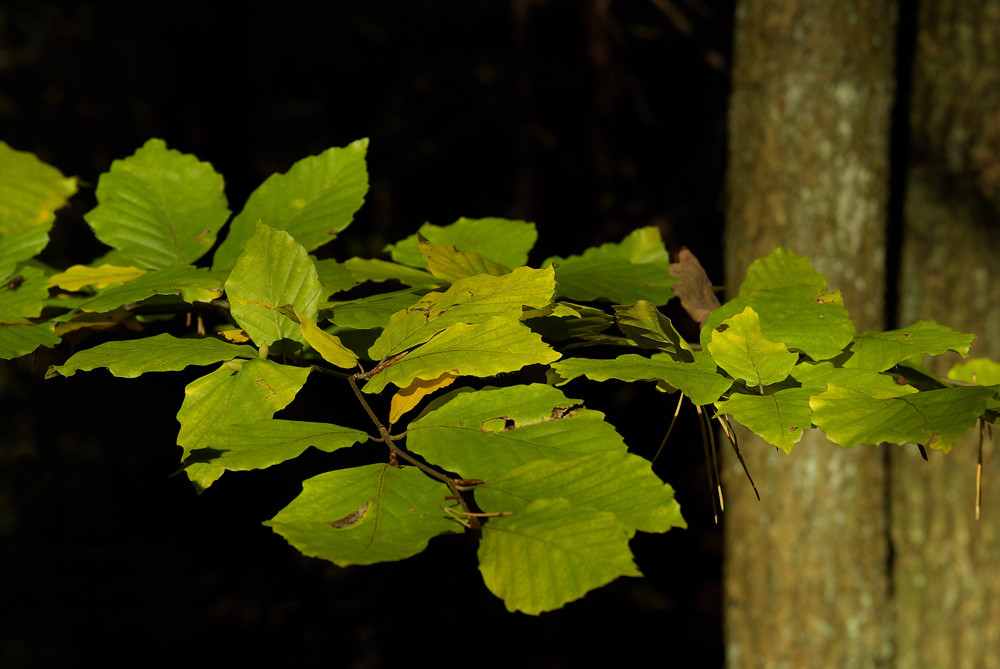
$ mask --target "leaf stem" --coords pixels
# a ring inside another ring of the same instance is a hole
[[[380,421],[363,396],[356,383],[356,378],[368,378],[374,371],[367,373],[358,373],[347,377],[353,391],[361,404],[377,428],[382,441],[387,445],[391,454],[408,462],[428,475],[441,481],[447,485],[454,497],[458,500],[469,520],[469,528],[478,529],[482,526],[472,510],[469,506],[456,480],[426,464],[418,460],[395,444],[394,440],[400,437],[393,437]]]

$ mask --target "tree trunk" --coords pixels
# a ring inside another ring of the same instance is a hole
[[[738,3],[735,30],[733,88],[731,104],[728,227],[725,235],[727,286],[733,296],[750,262],[782,245],[809,257],[834,289],[841,289],[860,330],[882,327],[884,313],[886,212],[888,196],[889,121],[894,89],[895,4],[888,2],[801,0],[762,0]],[[887,667],[892,656],[884,448],[842,449],[811,430],[789,456],[744,433],[739,445],[763,498],[758,504],[734,456],[725,456],[722,474],[727,497],[725,516],[724,620],[729,667]]]
[[[1000,2],[949,0],[919,3],[911,104],[911,162],[908,174],[900,283],[900,321],[903,325],[930,318],[958,330],[979,333],[972,355],[1000,357],[1000,269],[997,264],[997,233],[1000,223]],[[944,666],[974,669],[1000,667],[1000,574],[995,566],[1000,546],[1000,453],[993,443],[985,442],[982,520],[974,518],[975,479],[978,439],[977,433],[958,443],[947,457],[933,452],[927,464],[910,451],[893,450],[890,467],[897,620],[897,667],[904,668]],[[934,371],[942,374],[957,358],[939,363]]]

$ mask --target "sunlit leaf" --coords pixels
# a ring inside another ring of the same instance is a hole
[[[421,290],[405,289],[342,302],[333,302],[321,305],[325,308],[333,307],[333,314],[330,318],[331,322],[341,327],[362,330],[385,327],[393,314],[412,305],[424,295],[425,291]]]
[[[326,361],[338,367],[349,369],[357,366],[358,356],[341,342],[339,338],[322,330],[304,315],[296,309],[295,313],[300,322],[301,333],[306,342]]]
[[[954,365],[947,373],[948,379],[984,386],[1000,385],[1000,364],[987,358],[976,358]]]
[[[588,249],[581,256],[553,257],[543,262],[543,267],[555,264],[559,295],[564,298],[586,301],[605,300],[618,304],[630,304],[642,299],[657,305],[665,304],[672,296],[673,277],[669,273],[670,260],[657,228],[651,226],[635,230],[620,243],[611,243]]]
[[[488,479],[504,476],[517,467],[539,459],[548,459],[558,462],[576,459],[590,453],[627,451],[621,437],[600,412],[582,408],[578,400],[568,398],[556,388],[540,384],[496,388],[486,388],[473,392],[454,391],[432,402],[407,428],[407,448],[450,471],[457,472],[466,478]]]
[[[664,532],[673,527],[686,527],[672,488],[655,475],[648,460],[632,454],[615,451],[595,453],[567,461],[535,460],[498,477],[492,477],[474,489],[477,506],[489,512],[518,512],[535,499],[551,498],[554,490],[573,505],[611,512],[631,531]]]
[[[183,456],[186,460],[195,450],[208,448],[214,433],[225,425],[251,423],[270,418],[290,403],[305,383],[310,370],[306,367],[293,367],[258,358],[240,364],[237,372],[225,363],[214,371],[190,383],[185,389],[185,398],[177,417],[181,425],[176,443],[183,448]],[[225,470],[222,466],[209,462],[192,462],[185,467],[185,472],[199,491],[209,487]]]
[[[433,276],[446,281],[451,281],[481,274],[500,276],[509,272],[508,268],[485,257],[475,252],[462,250],[451,244],[436,244],[422,240],[419,244],[419,250]]]
[[[825,391],[830,384],[845,388],[861,390],[871,397],[878,398],[898,397],[909,394],[916,393],[917,389],[896,380],[893,376],[869,370],[837,367],[827,361],[818,363],[802,363],[794,367],[791,374],[801,385],[816,394]]]
[[[252,358],[258,356],[254,347],[231,344],[212,337],[181,339],[165,333],[145,338],[121,341],[110,341],[75,353],[64,365],[51,367],[46,377],[60,375],[68,377],[79,371],[88,371],[98,368],[107,368],[112,375],[124,378],[134,378],[147,372],[161,372],[182,370],[189,366],[209,365],[239,357]]]
[[[60,342],[60,338],[54,334],[54,327],[52,323],[29,324],[31,323],[9,324],[0,324],[0,359],[13,359],[32,352],[42,346],[51,348]]]
[[[783,343],[770,341],[762,333],[758,316],[752,308],[747,307],[743,312],[724,321],[721,326],[713,330],[708,349],[717,364],[735,378],[753,385],[767,385],[781,381],[786,378],[798,359],[797,355],[788,351]]]
[[[680,390],[695,404],[702,405],[714,402],[732,386],[732,380],[719,373],[716,362],[703,351],[695,355],[695,362],[678,362],[666,353],[655,354],[648,358],[634,354],[628,354],[611,359],[569,358],[552,363],[552,367],[560,376],[559,386],[581,375],[595,381],[603,381],[614,379],[630,382],[639,381],[662,381]]]
[[[844,367],[884,371],[899,362],[917,356],[938,355],[951,350],[967,358],[971,344],[976,335],[962,333],[931,322],[920,321],[906,328],[883,332],[872,331],[857,335],[851,345],[852,356],[844,363]]]
[[[973,426],[994,394],[990,387],[960,387],[904,394],[898,397],[875,397],[861,389],[851,389],[830,385],[826,391],[812,397],[813,422],[832,440],[843,446],[853,446],[864,443],[875,444],[882,442],[899,443],[913,442],[946,451]]]
[[[278,340],[288,338],[305,343],[299,325],[276,309],[290,304],[312,321],[316,319],[321,288],[316,270],[305,249],[286,232],[258,223],[256,233],[247,243],[225,285],[227,296],[230,302],[232,316],[255,343],[269,345]]]
[[[538,499],[514,515],[492,519],[484,526],[479,551],[480,570],[487,588],[504,601],[507,610],[535,614],[556,609],[621,576],[642,576],[633,560],[625,528],[612,513],[574,506],[564,499]]]
[[[390,383],[402,388],[409,386],[416,379],[435,379],[445,373],[485,377],[505,372],[516,371],[527,365],[551,363],[561,355],[542,341],[541,337],[519,322],[496,316],[484,322],[472,324],[459,323],[449,326],[427,342],[408,352],[400,359],[373,376],[364,387],[365,393],[377,393]]]
[[[209,302],[220,297],[223,292],[221,277],[205,268],[198,268],[188,265],[176,265],[158,270],[149,271],[137,278],[120,285],[112,285],[100,290],[92,297],[78,304],[77,308],[87,312],[101,312],[110,311],[124,305],[136,303],[156,295],[180,295],[185,302]]]
[[[98,206],[86,214],[85,218],[101,241],[119,251],[143,268],[164,268],[172,265],[193,263],[213,246],[218,231],[230,215],[224,192],[223,178],[207,163],[201,162],[192,155],[169,149],[163,140],[151,139],[130,157],[112,162],[110,171],[100,177],[96,192]]]
[[[428,266],[419,249],[419,236],[435,244],[451,244],[462,250],[473,252],[501,265],[512,268],[526,265],[529,252],[537,240],[537,232],[534,224],[523,221],[495,218],[471,219],[463,217],[446,227],[425,223],[418,232],[397,243],[386,247],[395,262],[421,268]]]
[[[48,243],[48,234],[55,216],[55,211],[64,206],[77,189],[77,179],[64,177],[59,170],[43,162],[31,153],[13,149],[7,143],[0,141],[0,280],[6,280],[14,270],[17,264],[38,254]]]
[[[43,303],[48,295],[48,282],[42,271],[34,267],[25,266],[20,269],[20,273],[16,279],[0,285],[0,324],[24,324],[28,318],[33,318],[41,315]]]
[[[396,468],[386,464],[375,464],[325,473],[303,481],[303,493],[265,524],[305,555],[325,559],[341,566],[405,559],[422,551],[431,538],[439,534],[463,531],[462,527],[441,509],[449,492],[446,486],[429,478],[414,467]]]
[[[78,291],[87,286],[92,286],[97,289],[104,288],[110,285],[121,285],[133,280],[145,274],[147,270],[140,269],[135,267],[124,267],[105,264],[95,268],[82,265],[75,265],[69,268],[64,272],[53,275],[49,279],[49,286],[56,286],[68,291]]]
[[[272,174],[250,195],[242,211],[232,219],[228,235],[214,255],[213,268],[225,269],[233,266],[246,244],[255,234],[255,226],[259,222],[277,230],[284,230],[309,252],[335,239],[339,232],[347,227],[362,204],[368,189],[368,179],[365,158],[369,140],[362,138],[342,148],[331,148],[318,155],[305,158],[297,162],[285,173]]]
[[[812,411],[810,405],[810,398],[814,393],[812,389],[791,388],[764,395],[732,394],[727,400],[715,402],[719,413],[732,415],[733,418],[752,430],[770,444],[789,452],[801,438],[804,430],[812,426]]]
[[[372,360],[380,360],[427,341],[436,333],[456,323],[482,323],[494,317],[520,318],[524,307],[542,307],[548,305],[555,289],[554,275],[551,269],[539,270],[523,267],[503,276],[480,275],[457,280],[445,292],[431,292],[404,310],[392,315],[384,331],[368,352]]]
[[[644,348],[656,348],[672,354],[679,360],[689,362],[693,361],[693,350],[675,329],[670,319],[660,313],[654,305],[648,301],[640,300],[633,304],[614,307],[617,324],[625,335]]]
[[[782,248],[752,263],[739,295],[712,313],[702,329],[701,342],[704,347],[710,342],[713,330],[725,320],[740,313],[749,306],[758,314],[763,334],[768,340],[785,344],[787,348],[800,351],[815,360],[829,359],[839,355],[855,336],[855,326],[843,304],[839,291],[827,293],[825,277],[814,270],[808,260]]]
[[[211,464],[219,466],[226,470],[241,471],[266,468],[297,457],[311,446],[328,453],[367,440],[368,436],[364,431],[326,423],[271,419],[250,422],[227,423],[210,434],[203,443],[203,447],[220,453],[211,460]]]
[[[366,281],[381,282],[389,280],[396,280],[405,285],[413,287],[431,287],[445,283],[428,272],[401,264],[378,259],[351,258],[343,264],[357,283]]]
[[[751,263],[739,290],[739,295],[747,295],[764,290],[775,290],[791,286],[807,286],[824,292],[827,288],[827,278],[815,270],[808,258],[798,255],[786,248],[778,248],[770,254]]]

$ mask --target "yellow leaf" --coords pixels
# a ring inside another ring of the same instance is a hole
[[[406,388],[399,391],[391,398],[389,421],[391,425],[396,423],[401,416],[415,407],[422,398],[453,383],[458,376],[450,373],[445,373],[435,379],[428,380],[416,379]]]
[[[218,333],[226,339],[234,343],[243,343],[250,340],[249,338],[242,329],[231,329],[229,330],[225,330]]]
[[[88,267],[83,265],[74,265],[62,273],[53,275],[50,279],[49,286],[56,286],[71,291],[77,291],[86,286],[93,286],[99,289],[111,285],[122,285],[143,275],[147,271],[134,267],[127,267],[104,264],[97,268]]]
[[[301,332],[306,341],[324,360],[338,367],[350,369],[356,366],[358,358],[354,352],[342,344],[339,338],[326,332],[313,323],[301,312],[295,309],[295,315],[299,319]]]

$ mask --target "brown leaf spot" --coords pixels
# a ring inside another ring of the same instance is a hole
[[[353,526],[359,523],[364,516],[369,506],[368,501],[366,503],[354,511],[340,519],[335,521],[327,522],[327,525],[335,529],[345,529]]]
[[[569,417],[575,417],[575,409],[583,408],[583,404],[578,403],[567,407],[554,407],[550,415],[550,420],[557,420]]]
[[[270,384],[266,380],[262,379],[258,379],[254,382],[256,386],[264,388],[265,387],[269,390],[269,394],[265,396],[264,400],[274,396],[278,396],[276,392]]]

